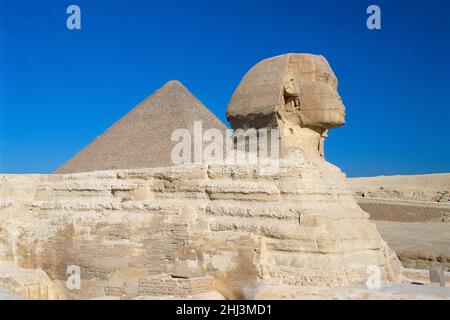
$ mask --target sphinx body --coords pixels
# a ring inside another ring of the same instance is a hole
[[[180,278],[210,277],[214,279],[214,289],[227,298],[295,298],[307,287],[340,287],[364,285],[373,267],[379,268],[382,281],[398,282],[399,260],[382,239],[366,213],[359,208],[351,193],[345,186],[345,174],[323,159],[323,142],[327,130],[343,124],[345,112],[336,90],[337,82],[325,59],[321,56],[289,54],[262,61],[249,71],[231,99],[226,115],[234,128],[279,128],[282,156],[279,171],[268,173],[259,164],[201,164],[156,168],[105,171],[59,175],[4,175],[0,177],[1,212],[0,217],[0,258],[21,268],[43,269],[68,297],[123,296],[130,298],[153,293],[152,284],[164,291],[159,277]],[[81,290],[68,293],[64,285],[69,264],[81,267]],[[181,291],[172,286],[175,295]]]
[[[279,172],[272,174],[262,173],[258,165],[197,165],[162,168],[94,172],[81,174],[24,176],[6,175],[1,177],[2,205],[0,220],[0,255],[4,261],[10,261],[23,268],[43,269],[64,291],[67,266],[74,265],[81,267],[81,291],[65,293],[85,298],[107,295],[134,297],[147,292],[140,285],[144,280],[164,274],[176,277],[213,276],[214,288],[227,298],[245,298],[266,297],[265,286],[279,288],[283,285],[294,288],[313,287],[339,287],[364,284],[368,277],[368,266],[379,266],[383,281],[397,281],[398,260],[380,237],[374,225],[368,221],[368,215],[359,208],[350,192],[344,188],[344,176],[339,169],[325,162],[312,161],[300,152],[295,152],[281,161]]]

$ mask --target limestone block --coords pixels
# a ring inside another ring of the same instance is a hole
[[[19,295],[25,298],[35,300],[57,300],[61,296],[56,287],[45,273],[45,272],[39,269],[32,270],[28,269],[20,268],[11,263],[0,262],[0,288]]]

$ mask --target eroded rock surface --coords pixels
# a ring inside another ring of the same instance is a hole
[[[67,175],[1,175],[1,191],[2,205],[0,219],[1,257],[24,268],[42,268],[52,279],[65,280],[67,265],[81,266],[82,289],[79,296],[95,296],[110,295],[114,292],[131,297],[139,293],[139,278],[162,274],[177,276],[209,275],[214,277],[216,289],[228,298],[251,297],[256,287],[267,281],[299,286],[331,287],[364,282],[368,276],[367,265],[381,266],[384,280],[391,281],[396,279],[397,259],[381,238],[374,225],[368,221],[368,215],[359,208],[350,191],[343,188],[345,177],[339,169],[324,161],[310,161],[300,151],[282,161],[279,173],[262,175],[258,166],[195,165],[166,168],[98,172]]]

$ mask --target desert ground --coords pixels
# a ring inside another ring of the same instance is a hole
[[[370,218],[376,225],[382,237],[396,253],[406,268],[428,269],[437,263],[442,263],[449,271],[450,263],[450,174],[428,174],[426,175],[407,175],[385,176],[362,178],[354,178],[348,179],[348,183],[361,207],[370,214]]]

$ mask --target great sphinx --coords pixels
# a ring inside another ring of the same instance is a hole
[[[307,249],[309,246],[292,239],[286,234],[285,244],[289,243],[287,247],[279,246],[279,252],[274,253],[274,261],[283,261],[281,269],[292,271],[292,275],[297,274],[297,279],[309,279],[309,284],[329,286],[364,282],[371,265],[382,266],[383,279],[389,282],[398,282],[400,265],[398,259],[381,238],[372,223],[368,222],[368,215],[354,204],[354,200],[349,198],[345,186],[345,175],[336,167],[325,161],[324,144],[329,129],[337,128],[345,124],[345,109],[338,91],[338,80],[325,58],[321,55],[303,54],[285,54],[263,60],[251,68],[240,82],[231,99],[225,115],[234,129],[263,128],[279,128],[282,162],[286,167],[303,167],[297,181],[293,185],[299,200],[292,206],[300,205],[299,216],[299,224],[294,238],[302,238],[310,236],[315,246],[313,250]],[[276,258],[284,252],[298,252],[291,255],[292,259]],[[290,280],[294,283],[305,285],[303,281],[297,282],[294,277]],[[310,270],[322,270],[315,274]],[[316,232],[321,229],[326,232]],[[305,277],[304,272],[310,275]]]
[[[396,256],[381,238],[376,228],[368,219],[368,214],[361,210],[345,185],[345,174],[324,159],[323,143],[329,129],[345,124],[345,110],[337,91],[336,77],[324,57],[307,54],[286,54],[260,61],[245,75],[232,97],[227,110],[227,117],[233,128],[280,129],[281,161],[277,172],[262,174],[259,164],[235,164],[205,163],[158,168],[126,169],[55,175],[1,175],[0,259],[19,268],[43,270],[61,291],[68,297],[118,296],[127,298],[156,294],[155,288],[166,294],[169,287],[177,293],[171,280],[204,277],[213,280],[213,288],[227,298],[294,298],[303,296],[306,288],[324,288],[364,286],[373,267],[378,268],[382,282],[398,282],[400,264]],[[72,293],[64,287],[68,265],[80,266],[81,270],[81,289]],[[187,91],[179,82],[172,82],[155,93],[158,97],[176,90]]]

